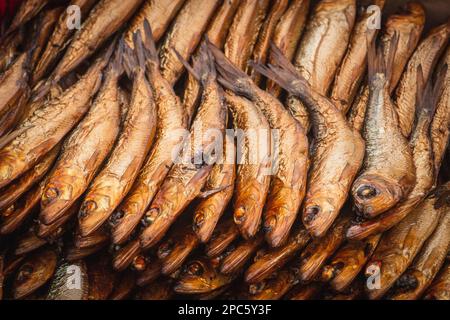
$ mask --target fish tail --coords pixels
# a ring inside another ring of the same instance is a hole
[[[133,34],[133,40],[135,48],[135,52],[137,59],[137,63],[139,67],[143,70],[145,70],[146,62],[145,55],[145,51],[143,43],[142,36],[140,30],[139,30]]]
[[[386,84],[388,84],[391,78],[395,55],[398,47],[399,35],[396,31],[388,44],[389,48],[388,54],[385,58],[382,45],[377,46],[376,41],[376,37],[373,37],[371,41],[368,44],[368,68],[369,82],[377,74],[385,74]]]
[[[123,67],[128,77],[128,78],[132,79],[133,77],[134,71],[138,64],[137,58],[135,54],[135,52],[128,44],[124,43],[124,49],[123,47],[124,52],[123,57]]]
[[[273,58],[274,64],[269,64],[265,66],[258,62],[251,61],[250,63],[251,67],[266,77],[271,79],[284,89],[290,93],[301,97],[310,96],[311,94],[311,89],[308,83],[304,77],[300,75],[296,69],[288,59],[284,55],[281,50],[271,43],[271,55]]]
[[[153,35],[149,21],[146,18],[144,21],[144,32],[145,38],[144,42],[145,52],[145,58],[150,62],[156,67],[159,67],[160,64],[158,54],[155,43]]]
[[[117,76],[120,76],[123,72],[124,71],[123,62],[124,51],[125,43],[124,37],[121,37],[121,38],[118,42],[114,56],[111,60],[108,71],[110,71]]]

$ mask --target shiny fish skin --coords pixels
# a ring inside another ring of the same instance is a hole
[[[310,5],[310,0],[293,0],[280,19],[273,33],[272,41],[291,62],[294,57],[294,55],[306,24],[308,14]],[[281,88],[276,83],[269,79],[268,80],[266,86],[266,90],[275,97],[279,97],[281,93]],[[273,59],[269,53],[268,61],[272,64]]]
[[[374,217],[391,208],[401,200],[406,198],[413,188],[416,181],[412,150],[406,139],[402,134],[398,125],[398,120],[394,105],[389,94],[389,78],[392,68],[393,58],[398,37],[394,36],[392,42],[392,50],[387,58],[380,51],[376,52],[374,41],[369,50],[369,99],[363,133],[366,144],[366,154],[363,168],[352,187],[352,194],[355,205],[362,216],[367,217]]]
[[[354,23],[356,15],[356,4],[354,0],[321,0],[315,7],[307,24],[306,29],[295,57],[294,64],[301,76],[306,79],[313,90],[322,95],[326,94],[333,80],[338,67],[345,53]],[[293,115],[302,125],[307,130],[309,130],[310,124],[308,113],[301,101],[297,98],[291,97],[288,102],[288,107]]]
[[[13,295],[14,299],[22,299],[35,291],[46,283],[53,275],[56,269],[57,263],[57,253],[51,249],[45,249],[34,253],[30,256],[21,264],[13,283]]]
[[[136,10],[142,2],[142,0],[130,0],[126,1],[118,0],[100,0],[90,12],[88,17],[84,22],[81,27],[74,35],[64,55],[52,73],[51,77],[52,83],[56,82],[73,70],[82,62],[89,57],[114,33],[124,24]]]
[[[119,207],[111,217],[110,222],[112,226],[112,241],[116,244],[120,244],[126,241],[132,232],[136,227],[159,189],[163,181],[173,164],[173,150],[183,141],[182,130],[187,128],[187,119],[181,103],[179,99],[173,90],[171,84],[166,80],[162,76],[159,69],[159,62],[154,44],[147,24],[147,28],[145,28],[146,38],[145,47],[149,54],[147,58],[147,77],[151,87],[152,92],[157,109],[157,129],[154,145],[150,151],[147,159],[143,165],[135,182],[128,194],[124,199]]]
[[[221,2],[218,0],[211,0],[207,1],[197,0],[187,0],[187,1],[175,19],[162,43],[159,51],[161,74],[170,84],[174,85],[184,70],[184,66],[175,53],[175,49],[179,53],[184,60],[188,60],[190,56],[199,43],[202,35],[206,28],[214,12]]]
[[[58,232],[59,229],[64,228],[71,218],[75,217],[79,210],[80,204],[79,202],[75,202],[71,207],[67,209],[61,218],[52,223],[47,225],[38,220],[38,224],[36,230],[37,235],[42,238],[46,238],[53,234],[53,233]]]
[[[10,184],[0,191],[0,210],[4,209],[13,204],[18,198],[32,187],[36,183],[42,179],[47,173],[50,169],[54,163],[58,155],[60,149],[59,146],[56,146],[39,162],[32,168]]]
[[[273,247],[280,246],[286,239],[295,220],[306,191],[306,182],[309,165],[309,146],[304,128],[295,120],[278,100],[258,87],[247,75],[236,67],[215,47],[210,46],[215,56],[220,76],[219,81],[228,89],[238,94],[248,97],[266,117],[272,130],[277,130],[279,136],[273,151],[271,183],[265,207],[263,212],[266,241]]]
[[[232,114],[235,131],[240,129],[245,132],[249,130],[255,130],[256,133],[261,132],[260,137],[253,138],[248,136],[243,138],[243,141],[237,145],[237,154],[243,155],[238,160],[234,195],[233,200],[233,219],[244,238],[250,238],[254,236],[260,228],[263,209],[270,186],[270,176],[265,171],[269,170],[270,164],[268,160],[271,153],[271,144],[270,127],[268,122],[260,110],[249,100],[243,97],[238,96],[228,91],[225,95],[226,103]],[[252,161],[256,152],[258,157]]]
[[[333,257],[322,269],[320,277],[321,281],[328,282],[331,288],[339,292],[344,292],[351,284],[363,268],[364,266],[375,250],[381,237],[381,234],[377,234],[360,241],[357,240],[348,242],[338,249]]]
[[[158,42],[167,29],[169,25],[186,1],[187,0],[145,0],[144,3],[130,23],[125,35],[125,41],[130,47],[134,48],[133,38],[133,34],[139,30],[140,30],[143,35],[144,40],[146,38],[142,27],[145,20],[149,21],[152,30],[154,42]]]
[[[388,231],[384,233],[377,248],[366,266],[366,273],[370,275],[372,269],[376,270],[380,267],[380,288],[365,291],[370,299],[379,299],[393,286],[396,281],[412,262],[415,257],[426,240],[434,231],[438,223],[442,210],[433,208],[437,199],[433,197],[428,197],[404,219]]]
[[[266,12],[269,5],[269,0],[245,0],[247,1],[242,1],[234,17],[233,23],[231,24],[224,47],[225,56],[235,65],[240,69],[244,71],[248,70],[247,63],[251,56],[261,27],[266,16]]]
[[[217,139],[224,139],[226,119],[226,108],[224,103],[222,90],[216,81],[216,74],[212,55],[208,50],[206,43],[202,43],[199,59],[194,61],[194,66],[192,72],[196,73],[197,78],[201,80],[203,88],[202,100],[197,114],[192,125],[189,137],[185,139],[184,149],[180,155],[179,162],[172,167],[150,206],[143,219],[144,231],[139,235],[141,246],[146,249],[156,244],[164,235],[168,229],[191,201],[199,195],[212,168],[212,164],[204,160],[208,155],[208,148],[217,144],[216,137],[208,133],[209,129],[220,135]],[[199,155],[202,160],[200,164],[193,163]],[[195,132],[200,133],[200,137],[194,138]],[[211,159],[215,161],[221,159]]]
[[[425,243],[418,254],[414,261],[396,282],[392,294],[388,297],[393,300],[415,300],[420,298],[425,290],[430,284],[444,263],[447,254],[450,248],[450,207],[446,206],[439,221],[438,225],[433,233]]]
[[[125,61],[129,59],[128,63],[132,73],[130,75],[133,79],[133,87],[126,119],[115,145],[106,163],[91,184],[87,192],[79,213],[79,222],[81,234],[86,236],[98,229],[110,216],[130,189],[135,180],[153,142],[156,130],[156,108],[150,86],[145,76],[145,61],[136,60],[132,52],[128,52]],[[135,43],[136,49],[135,55],[144,55],[141,39],[138,32]]]
[[[49,291],[45,300],[87,300],[88,288],[89,285],[85,261],[79,261],[70,263],[63,261],[56,270],[51,283]],[[78,283],[74,283],[74,276],[77,276],[76,281],[81,281]],[[80,287],[76,287],[79,283]],[[72,287],[68,284],[74,285]]]
[[[31,168],[37,162],[63,138],[89,109],[91,99],[96,92],[100,84],[102,76],[101,72],[107,63],[113,48],[111,46],[108,51],[97,60],[77,83],[56,97],[45,103],[36,110],[13,131],[9,135],[5,137],[9,142],[0,149],[0,187],[5,186],[20,175]]]
[[[222,50],[228,33],[228,30],[233,20],[233,18],[242,0],[227,0],[229,1],[224,1],[210,23],[205,33],[209,41]],[[182,101],[188,117],[188,123],[190,124],[195,113],[198,104],[201,98],[201,85],[192,74],[188,74],[188,77],[184,86],[183,97]],[[193,54],[198,56],[198,50]]]
[[[334,105],[331,100],[314,91],[276,47],[272,47],[277,56],[278,66],[270,65],[266,67],[259,65],[259,71],[276,81],[292,94],[300,97],[310,111],[314,132],[314,141],[310,150],[312,154],[306,195],[304,200],[302,217],[304,225],[314,237],[324,236],[338,215],[347,197],[354,179],[362,164],[364,155],[364,142],[359,133],[350,128],[344,116]]]
[[[390,228],[398,223],[414,209],[426,196],[432,187],[435,180],[432,149],[432,143],[430,135],[430,123],[433,117],[437,98],[442,87],[443,75],[437,81],[441,82],[434,85],[433,92],[430,86],[427,88],[419,88],[418,91],[422,96],[422,101],[420,101],[417,107],[419,109],[414,131],[409,142],[412,150],[413,159],[416,175],[416,180],[413,188],[406,198],[391,209],[374,218],[350,226],[347,232],[347,237],[351,239],[362,239],[370,235],[382,232]],[[424,93],[419,92],[424,91]]]
[[[265,18],[264,17],[264,22],[258,35],[258,38],[255,44],[254,49],[252,55],[252,60],[257,61],[261,63],[265,63],[269,52],[270,40],[271,42],[276,27],[282,16],[286,10],[288,5],[289,0],[276,0],[271,3],[271,7],[268,11]],[[248,72],[253,80],[255,84],[259,85],[261,81],[261,75],[250,68],[249,68]]]
[[[44,239],[39,238],[35,233],[33,229],[33,227],[32,226],[29,230],[24,233],[22,233],[18,239],[16,241],[14,247],[12,251],[14,255],[24,255],[37,249],[43,246],[48,242]]]
[[[365,8],[361,7],[349,41],[349,46],[335,77],[334,82],[330,96],[337,108],[345,114],[351,106],[365,73],[367,61],[367,44],[370,43],[377,33],[376,29],[370,29],[369,22],[371,21],[373,12],[369,13]],[[376,5],[382,10],[386,1],[384,0],[373,0],[370,5]]]
[[[450,300],[450,263],[447,262],[441,269],[440,273],[439,273],[434,281],[430,286],[425,294],[424,299],[429,300]]]
[[[298,227],[297,229],[292,231],[285,244],[280,247],[267,250],[264,250],[256,255],[254,261],[247,269],[244,277],[246,282],[252,284],[259,283],[269,277],[280,269],[302,249],[305,247],[310,240],[310,234],[302,227]]]
[[[205,192],[213,192],[200,202],[194,210],[192,227],[200,242],[207,243],[211,238],[219,220],[225,210],[233,195],[234,187],[236,176],[235,160],[236,156],[236,148],[234,144],[234,140],[229,135],[225,135],[224,156],[225,162],[221,164],[215,164],[204,186]]]
[[[206,243],[205,250],[206,255],[211,258],[216,257],[223,253],[226,249],[234,240],[238,238],[239,234],[239,230],[233,220],[226,217],[217,225],[208,243]]]
[[[5,252],[0,252],[0,300],[4,299],[3,298],[3,294],[4,288],[3,290],[4,285],[5,275],[4,268],[5,270]]]
[[[437,62],[447,43],[450,36],[450,22],[432,29],[423,41],[420,43],[411,57],[399,83],[395,93],[395,105],[400,127],[402,132],[405,137],[409,136],[413,127],[416,102],[417,70],[420,64],[424,79],[426,82],[432,74],[433,69]]]
[[[67,22],[71,15],[66,11],[61,14],[43,52],[38,61],[34,69],[32,76],[32,83],[36,83],[43,78],[56,61],[61,52],[65,48],[66,42],[75,31],[75,29],[69,29],[67,26]],[[85,17],[94,4],[98,2],[98,0],[73,0],[69,5],[75,5],[80,8],[81,20]]]
[[[237,243],[235,247],[228,252],[224,253],[224,258],[221,260],[219,269],[222,274],[234,274],[240,271],[245,265],[247,261],[249,261],[255,253],[259,247],[263,244],[264,238],[262,234],[258,234],[251,239],[242,241]]]
[[[389,86],[390,94],[396,87],[404,69],[410,57],[413,53],[420,39],[425,21],[425,13],[423,8],[420,4],[411,2],[405,7],[407,11],[389,16],[385,24],[380,40],[385,60],[393,48],[391,48],[392,39],[396,33],[399,38],[397,47],[395,51],[394,59]],[[369,89],[366,83],[361,89],[354,101],[348,118],[353,128],[360,132],[363,130],[366,111],[369,98]]]
[[[105,74],[105,79],[87,114],[65,140],[63,144],[61,153],[48,179],[41,202],[40,220],[46,224],[51,224],[60,218],[64,213],[86,190],[112,148],[119,131],[120,112],[119,107],[117,83],[121,73],[121,53],[119,49],[118,57],[114,58]]]

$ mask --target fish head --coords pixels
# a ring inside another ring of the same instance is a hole
[[[318,194],[308,198],[305,203],[303,210],[303,217],[302,215],[303,224],[314,237],[322,237],[328,230],[334,221],[339,212],[337,207],[333,198],[328,195],[322,195]]]
[[[373,217],[391,208],[401,200],[403,192],[398,184],[380,176],[374,175],[366,175],[357,179],[353,186],[352,193],[355,205],[358,211],[358,213],[364,217]]]
[[[209,292],[218,287],[216,282],[221,280],[218,272],[207,259],[203,259],[199,258],[188,263],[183,269],[180,275],[179,279],[174,288],[177,293],[200,293]]]
[[[80,232],[82,236],[86,236],[90,234],[99,228],[108,218],[111,212],[110,207],[110,197],[106,195],[98,194],[93,194],[88,196],[87,196],[83,202],[79,211],[78,217],[80,228]]]

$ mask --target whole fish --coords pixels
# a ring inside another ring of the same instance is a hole
[[[24,0],[19,7],[6,33],[9,34],[16,30],[20,27],[24,25],[38,14],[47,4],[50,0]]]
[[[395,106],[398,117],[399,125],[404,136],[409,137],[413,127],[416,102],[417,71],[420,64],[423,76],[426,82],[432,74],[434,67],[448,42],[450,35],[450,22],[446,23],[431,30],[429,34],[422,41],[418,46],[414,53],[411,57],[398,85],[395,94]]]
[[[375,19],[381,18],[376,16],[377,12],[369,11],[369,7],[361,7],[358,13],[356,22],[350,37],[348,48],[334,79],[334,84],[330,96],[338,109],[346,113],[351,106],[366,70],[367,58],[367,46],[377,34],[377,30],[372,25]],[[370,6],[376,6],[381,12],[386,0],[372,0]]]
[[[156,130],[156,108],[151,89],[146,77],[145,53],[140,32],[135,35],[135,52],[129,50],[125,56],[125,60],[130,77],[133,78],[133,87],[125,122],[108,160],[91,184],[82,203],[79,215],[79,222],[81,234],[86,236],[98,229],[111,215],[131,188],[145,160],[154,138]]]
[[[294,64],[299,73],[307,82],[311,87],[311,89],[322,95],[326,94],[334,78],[336,72],[346,51],[356,16],[356,5],[355,0],[321,0],[315,7],[307,24],[306,29],[301,41],[294,60]],[[288,108],[295,118],[301,123],[305,130],[309,130],[310,122],[307,109],[298,98],[291,97],[288,102]]]
[[[161,45],[159,52],[161,73],[164,78],[173,86],[183,72],[184,68],[183,64],[179,59],[175,51],[179,53],[184,60],[188,60],[190,56],[199,43],[202,35],[206,28],[214,12],[221,2],[217,0],[204,1],[200,0],[187,0],[185,4],[176,17]]]
[[[134,47],[133,38],[133,34],[140,30],[143,35],[143,39],[146,36],[142,27],[145,20],[148,20],[151,26],[153,33],[153,38],[155,42],[158,42],[165,32],[171,22],[178,13],[181,7],[182,7],[186,0],[146,0],[134,17],[130,23],[125,35],[125,40],[128,45],[133,48]]]
[[[446,205],[443,210],[442,215],[434,232],[421,248],[414,261],[403,274],[399,277],[394,286],[389,298],[395,300],[415,300],[420,298],[427,287],[429,286],[436,275],[445,262],[445,258],[450,249],[450,206]],[[450,187],[450,183],[446,186]]]
[[[426,196],[432,187],[435,180],[432,147],[432,143],[430,135],[430,124],[433,118],[435,108],[444,80],[446,70],[441,70],[439,80],[438,78],[432,90],[430,82],[425,87],[422,71],[419,70],[420,77],[416,80],[422,84],[417,86],[418,90],[416,94],[420,95],[418,106],[418,115],[413,133],[409,143],[411,147],[413,155],[413,159],[416,175],[416,180],[412,190],[405,199],[389,210],[377,217],[357,223],[349,227],[347,231],[347,237],[351,239],[362,239],[370,235],[382,232],[390,228],[398,223],[414,209]]]
[[[261,63],[265,63],[269,52],[269,46],[274,34],[276,27],[282,16],[285,12],[288,6],[288,0],[276,0],[271,3],[272,5],[268,11],[264,19],[264,22],[258,35],[258,38],[255,44],[252,55],[252,60],[257,61]],[[261,75],[250,68],[249,72],[255,84],[259,85],[261,81]]]
[[[246,72],[248,69],[247,63],[251,56],[257,40],[260,29],[263,24],[269,4],[270,0],[249,0],[245,1],[242,1],[235,15],[232,23],[228,31],[228,35],[224,45],[224,52],[226,57],[236,66],[241,70]]]
[[[450,70],[448,69],[450,65],[450,45],[444,54],[443,60],[439,65],[447,65],[447,69],[443,86],[443,91],[441,94],[437,103],[436,110],[431,125],[431,136],[433,152],[435,173],[435,178],[437,178],[445,154],[445,150],[447,149],[450,133]]]
[[[362,240],[356,240],[348,242],[338,249],[334,256],[330,260],[322,269],[320,277],[321,281],[328,282],[330,287],[334,290],[340,292],[345,292],[355,279],[363,268],[364,266],[375,250],[381,237],[381,234],[377,234]]]
[[[436,278],[427,290],[426,295],[425,293],[424,299],[429,300],[450,300],[450,263],[447,262],[441,269],[439,273]]]
[[[442,211],[434,207],[436,200],[434,196],[429,196],[407,216],[400,222],[388,231],[384,233],[374,253],[366,266],[365,272],[367,277],[373,281],[373,286],[367,286],[366,293],[370,299],[379,299],[393,286],[395,282],[409,266],[427,239],[434,231],[439,221]]]
[[[48,154],[44,156],[42,160],[29,170],[20,177],[7,186],[4,187],[0,192],[0,210],[7,208],[11,205],[21,196],[27,191],[36,183],[42,179],[47,173],[50,169],[54,163],[58,155],[60,149],[58,145],[48,153]]]
[[[87,300],[88,290],[89,284],[85,261],[80,260],[71,263],[64,261],[58,266],[53,277],[46,300]]]
[[[61,153],[47,181],[41,202],[40,220],[45,224],[49,224],[59,219],[64,213],[86,190],[105,159],[109,154],[113,146],[119,131],[120,109],[118,98],[118,80],[122,73],[121,63],[122,55],[122,46],[116,51],[116,55],[107,68],[104,81],[87,114],[64,141]]]
[[[210,22],[205,33],[210,42],[221,49],[223,48],[226,38],[228,34],[228,30],[233,20],[233,18],[242,0],[230,0],[228,1],[224,1]],[[190,124],[195,114],[196,109],[201,98],[201,84],[197,81],[193,75],[189,74],[184,86],[183,97],[182,101],[188,117],[188,123]],[[198,50],[193,54],[198,56]]]
[[[13,282],[13,295],[14,299],[22,299],[34,292],[50,280],[56,270],[57,264],[57,255],[55,251],[49,248],[37,251],[28,257],[26,259],[21,265]]]
[[[144,228],[139,238],[141,246],[146,249],[157,243],[190,202],[199,195],[212,168],[212,163],[222,161],[218,156],[222,151],[222,145],[224,138],[226,119],[226,109],[223,99],[222,91],[216,80],[216,72],[212,55],[208,50],[207,45],[203,41],[199,58],[194,60],[194,64],[192,68],[185,63],[191,73],[195,74],[198,80],[202,82],[203,92],[198,112],[193,122],[189,136],[185,140],[176,163],[171,169],[151,204],[143,219]]]
[[[72,86],[62,93],[44,104],[36,110],[13,131],[7,135],[1,138],[0,147],[0,188],[6,185],[28,170],[33,166],[47,153],[72,129],[88,110],[90,106],[90,101],[96,92],[100,84],[102,76],[101,72],[108,62],[114,46],[110,46],[108,50],[96,60],[96,61],[76,84]]]
[[[369,99],[363,133],[366,144],[366,154],[363,168],[352,187],[352,196],[360,215],[367,217],[374,217],[393,207],[401,200],[406,198],[414,186],[416,180],[412,149],[398,127],[398,120],[394,105],[389,94],[389,86],[395,50],[399,39],[396,34],[392,39],[391,49],[386,59],[380,48],[376,49],[373,40],[368,54],[369,68]]]
[[[172,166],[174,160],[173,151],[183,140],[184,129],[187,129],[187,121],[185,112],[182,105],[169,82],[162,77],[159,68],[159,61],[148,22],[144,22],[145,38],[146,39],[145,46],[147,55],[147,77],[151,87],[153,98],[157,108],[156,135],[154,144],[133,185],[127,195],[111,217],[110,222],[112,226],[112,241],[117,244],[124,243],[138,224],[156,193],[160,187],[165,177]]]
[[[113,272],[110,264],[110,260],[109,256],[105,254],[101,254],[100,256],[93,257],[87,260],[87,276],[89,280],[88,293],[87,300],[106,300],[113,290],[117,279],[117,274]]]
[[[292,231],[285,244],[277,248],[273,248],[266,250],[262,250],[256,256],[253,263],[248,267],[245,273],[245,282],[252,284],[259,283],[286,265],[299,251],[305,247],[310,240],[310,236],[306,229],[302,227],[298,227]]]
[[[306,194],[303,206],[303,223],[314,237],[324,236],[335,220],[344,204],[354,179],[360,168],[364,157],[364,142],[359,133],[349,126],[344,116],[329,99],[315,91],[276,47],[272,47],[273,52],[277,57],[277,66],[271,65],[268,68],[258,64],[258,70],[275,81],[292,94],[301,98],[310,111],[314,130],[314,141],[311,148],[311,168],[309,174]]]
[[[144,0],[130,0],[126,1],[118,0],[100,0],[91,11],[79,30],[76,31],[64,55],[52,73],[50,79],[52,83],[56,83],[63,77],[80,65],[84,60],[88,58],[113,34],[128,20]]]
[[[254,255],[258,249],[263,244],[264,240],[264,236],[261,234],[257,234],[252,239],[240,241],[227,252],[225,252],[220,264],[220,269],[219,269],[222,274],[234,274],[242,270],[245,265]]]
[[[274,148],[272,156],[272,168],[271,183],[264,211],[264,226],[267,242],[274,247],[280,246],[287,239],[290,230],[295,220],[306,191],[306,183],[309,164],[308,141],[304,128],[295,120],[278,100],[260,88],[242,71],[236,67],[215,47],[211,45],[211,49],[214,53],[220,76],[219,81],[223,86],[235,93],[249,98],[266,117],[272,130],[277,130],[278,137],[274,143]]]
[[[239,234],[239,230],[233,220],[226,217],[218,224],[209,240],[205,246],[205,254],[210,258],[219,256],[225,251],[234,240],[238,238]]]
[[[32,83],[36,83],[41,79],[49,72],[51,67],[56,63],[58,58],[65,47],[69,39],[75,32],[76,28],[69,28],[69,24],[72,22],[73,16],[73,11],[68,8],[59,16],[59,18],[54,28],[38,61],[31,76],[32,78]],[[84,21],[90,10],[99,0],[72,0],[69,6],[76,6],[79,8],[80,18],[80,22]]]
[[[389,16],[384,26],[380,41],[385,59],[389,56],[391,51],[394,50],[393,55],[393,62],[389,86],[389,93],[391,94],[395,88],[410,57],[413,53],[420,39],[425,22],[425,12],[423,6],[416,2],[409,2],[401,12]],[[366,84],[362,86],[360,91],[356,97],[353,104],[348,117],[352,127],[361,132],[364,125],[365,116],[369,98],[369,86]],[[396,48],[391,48],[392,40],[395,35],[398,35],[398,43]]]
[[[235,168],[236,148],[233,140],[228,133],[225,137],[224,150],[224,162],[215,164],[204,186],[204,197],[194,210],[192,228],[201,243],[207,243],[211,238],[220,218],[221,217],[233,195],[236,172]]]
[[[310,0],[293,0],[279,20],[273,32],[272,41],[281,51],[285,55],[288,60],[292,61],[299,42],[306,24],[310,4]],[[266,90],[275,97],[279,97],[281,93],[281,88],[276,83],[269,79],[266,85]],[[272,63],[273,59],[269,52],[268,62]]]

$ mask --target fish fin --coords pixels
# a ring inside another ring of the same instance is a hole
[[[124,70],[123,61],[125,42],[123,35],[118,42],[117,45],[114,55],[110,62],[107,73],[111,72],[116,75],[119,76],[123,73]]]
[[[99,157],[100,152],[99,150],[95,150],[95,151],[88,160],[86,164],[86,167],[88,171],[95,169],[95,164],[97,161]]]
[[[383,51],[383,47],[380,45],[377,46],[376,41],[376,37],[373,37],[371,41],[368,44],[368,70],[369,82],[377,74],[385,74],[386,83],[387,85],[390,81],[392,74],[393,65],[398,45],[399,37],[399,33],[395,32],[388,44],[389,46],[389,52],[387,57],[385,57]]]
[[[299,74],[299,73],[292,64],[283,54],[280,49],[276,47],[272,42],[271,45],[271,55],[273,58],[274,64],[269,64],[265,66],[260,63],[252,61],[250,62],[250,66],[266,77],[271,79],[290,93],[302,97],[308,96],[311,94],[312,90],[304,77]]]
[[[131,47],[129,47],[125,42],[124,46],[123,65],[124,70],[127,75],[131,80],[133,78],[134,70],[138,63],[136,59],[135,53]]]
[[[135,168],[138,167],[140,163],[140,160],[136,158],[134,158],[128,166],[127,168],[120,178],[120,180],[126,182],[132,180],[132,177],[137,173],[135,172],[139,170]]]
[[[146,18],[144,21],[144,32],[145,38],[144,43],[146,59],[153,64],[153,66],[160,68],[159,67],[160,63],[159,61],[158,52],[157,52],[155,43],[153,35],[149,21]]]
[[[133,34],[133,40],[135,48],[135,53],[137,58],[137,62],[139,66],[142,70],[145,70],[146,61],[145,56],[145,51],[142,38],[141,32],[139,30]]]
[[[46,154],[55,146],[57,142],[53,139],[48,139],[46,140],[30,150],[29,153],[29,154],[33,154],[42,155]]]
[[[220,192],[226,189],[231,186],[233,185],[230,184],[222,186],[212,189],[203,191],[196,197],[204,199],[209,197],[210,196]]]

